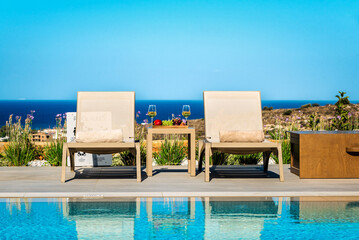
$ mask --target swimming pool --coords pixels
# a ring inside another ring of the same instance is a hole
[[[359,239],[359,200],[353,199],[348,199],[341,201],[329,201],[321,199],[289,198],[276,198],[242,198],[238,199],[224,198],[146,198],[124,199],[104,199],[82,198],[74,199],[68,198],[50,199],[0,199],[0,239],[326,239],[330,238],[339,239]]]

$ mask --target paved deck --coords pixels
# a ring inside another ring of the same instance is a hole
[[[131,169],[112,169],[108,168],[76,169],[76,178],[67,168],[67,180],[65,184],[60,183],[61,167],[43,167],[39,168],[29,167],[0,167],[0,197],[165,197],[186,196],[211,197],[274,196],[359,196],[359,179],[301,179],[289,171],[289,166],[285,164],[285,182],[280,182],[277,176],[277,166],[269,166],[270,173],[268,177],[247,178],[215,177],[208,183],[204,182],[203,172],[194,177],[190,177],[184,167],[154,167],[155,172],[153,177],[146,178],[143,171],[143,182],[137,184]],[[128,172],[127,178],[118,178],[118,171]]]

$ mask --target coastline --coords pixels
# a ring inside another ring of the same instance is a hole
[[[309,127],[310,117],[312,114],[318,119],[328,122],[336,117],[335,112],[335,105],[329,104],[323,106],[308,107],[300,108],[288,108],[268,110],[262,110],[263,125],[265,132],[273,130],[276,126],[280,126],[284,128],[288,128],[292,127],[299,128],[296,130],[313,130]],[[196,139],[204,139],[205,127],[204,119],[189,119],[188,123],[190,127],[194,127],[196,130]],[[347,109],[352,116],[358,121],[359,119],[359,104],[348,104]],[[289,115],[289,110],[291,112]]]
[[[76,100],[53,100],[49,101],[45,100],[0,100],[0,127],[6,124],[11,113],[14,116],[21,116],[23,120],[24,120],[31,110],[35,110],[34,116],[35,118],[32,127],[34,129],[42,129],[55,127],[56,123],[55,116],[58,114],[63,114],[67,112],[76,112]],[[200,119],[204,117],[203,100],[137,100],[135,108],[137,112],[141,112],[136,117],[137,123],[142,123],[145,119],[150,120],[146,114],[149,105],[154,103],[157,107],[157,118],[163,120],[171,119],[172,113],[176,116],[181,114],[182,105],[188,104],[190,105],[192,114],[189,118],[194,119]],[[262,107],[273,107],[273,110],[290,109],[297,109],[304,105],[309,103],[313,104],[317,103],[323,107],[328,104],[334,104],[336,100],[323,100],[319,101],[313,100],[262,100]],[[351,100],[352,103],[359,103],[358,101]]]

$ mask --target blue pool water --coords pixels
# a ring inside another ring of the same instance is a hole
[[[307,239],[359,239],[359,201],[348,201],[338,202],[318,201],[314,202],[288,198],[244,199],[236,199],[186,198],[130,199],[125,200],[103,199],[98,200],[84,199],[0,199],[0,239]]]

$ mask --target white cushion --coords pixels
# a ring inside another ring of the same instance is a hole
[[[115,130],[92,131],[85,131],[77,132],[76,135],[76,142],[83,143],[114,143],[123,142],[123,136],[122,129],[117,129]]]
[[[251,131],[228,130],[220,130],[220,134],[219,132],[220,138],[220,142],[263,142],[264,140],[264,135],[263,131],[259,130]]]

